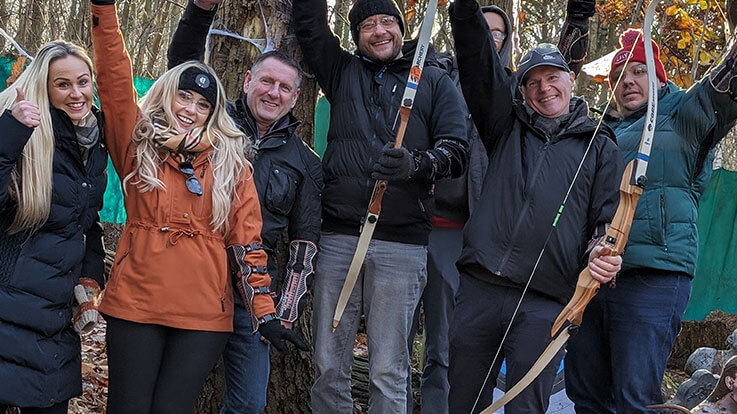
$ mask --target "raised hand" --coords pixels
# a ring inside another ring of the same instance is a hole
[[[16,88],[17,94],[16,100],[10,108],[12,116],[19,122],[30,128],[34,128],[40,125],[40,111],[38,105],[34,103],[25,100],[24,92],[20,88]]]

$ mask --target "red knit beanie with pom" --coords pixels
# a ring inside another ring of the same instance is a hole
[[[621,48],[617,50],[612,61],[609,73],[609,86],[612,90],[616,79],[612,79],[612,72],[617,68],[621,66],[626,62],[630,54],[629,62],[636,62],[645,63],[644,35],[641,29],[628,29],[620,35],[619,41]],[[659,57],[659,48],[657,43],[651,39],[654,57],[656,74],[657,78],[663,83],[667,83],[667,76],[665,72],[664,67]]]

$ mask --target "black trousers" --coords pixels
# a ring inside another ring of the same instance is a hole
[[[167,413],[191,413],[206,378],[222,353],[230,333],[185,330],[150,324],[143,324],[115,318],[105,315],[107,326],[106,336],[109,371],[109,387],[107,409],[108,414]]]
[[[532,366],[551,340],[550,332],[553,322],[564,306],[560,303],[528,290],[512,325],[484,389],[480,392],[484,380],[520,297],[522,289],[493,285],[461,272],[459,292],[449,333],[450,347],[449,385],[449,413],[470,413],[476,399],[480,396],[473,413],[478,413],[492,403],[492,395],[503,360],[507,360],[505,383],[507,389],[512,387]],[[546,412],[556,373],[565,352],[561,351],[532,383],[505,407],[505,412],[512,414],[538,414]],[[535,277],[545,277],[541,274]]]
[[[24,407],[20,409],[22,414],[67,414],[68,410],[68,404],[69,400],[67,400],[56,404],[50,407],[41,408],[33,407]],[[9,406],[0,404],[0,414],[5,414]]]

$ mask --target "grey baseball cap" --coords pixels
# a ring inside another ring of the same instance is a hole
[[[520,85],[524,85],[525,77],[530,70],[537,67],[546,65],[556,67],[566,71],[570,71],[569,67],[557,46],[549,43],[542,43],[527,51],[519,63],[518,70]]]

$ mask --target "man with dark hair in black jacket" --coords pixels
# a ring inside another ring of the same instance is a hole
[[[522,58],[518,73],[512,74],[504,68],[489,36],[489,30],[476,0],[457,0],[451,7],[451,22],[455,39],[461,86],[473,119],[489,154],[489,166],[480,199],[464,230],[464,246],[458,263],[460,286],[450,331],[450,412],[478,412],[490,403],[502,360],[506,360],[506,384],[513,385],[526,373],[549,343],[552,324],[573,293],[578,274],[587,266],[596,280],[606,284],[621,267],[621,256],[606,256],[609,252],[597,245],[617,207],[619,182],[623,167],[611,130],[605,127],[598,129],[588,113],[585,101],[571,96],[575,74],[556,45],[544,44],[532,49]],[[509,412],[538,414],[546,411],[555,373],[562,357],[560,352],[536,380],[506,407]],[[573,11],[583,6],[573,1],[569,6],[569,20]],[[559,219],[554,220],[561,204],[566,207]],[[520,79],[517,93],[516,79]]]
[[[370,413],[396,413],[406,410],[406,377],[409,364],[408,339],[414,311],[426,282],[426,247],[430,225],[428,206],[434,181],[441,178],[461,176],[466,164],[466,123],[461,95],[443,69],[433,66],[434,52],[429,51],[401,149],[392,148],[398,126],[395,122],[417,42],[403,40],[404,27],[400,11],[391,0],[357,0],[349,13],[350,29],[358,49],[355,54],[342,50],[338,39],[331,33],[326,20],[327,9],[326,0],[295,0],[293,4],[293,24],[306,60],[331,104],[331,115],[327,148],[323,161],[325,180],[321,250],[315,281],[313,336],[315,351],[316,379],[310,396],[314,413],[351,413],[350,374],[352,350],[361,313],[365,314],[369,351]],[[337,330],[331,333],[333,314],[351,261],[376,179],[385,179],[390,182],[383,198],[382,210],[359,277]]]
[[[320,233],[322,173],[319,157],[294,133],[300,122],[290,113],[299,98],[302,75],[301,68],[293,58],[279,51],[269,51],[258,57],[245,75],[242,98],[228,103],[228,112],[242,131],[249,137],[256,152],[253,162],[255,184],[261,202],[263,247],[268,253],[268,271],[272,279],[271,293],[280,291],[276,307],[277,315],[283,326],[291,329],[305,304],[312,278]],[[224,364],[226,384],[222,414],[237,413],[261,413],[266,405],[266,391],[269,373],[269,348],[253,330],[240,296],[235,294],[234,332],[230,337],[224,353]],[[172,40],[168,55],[170,68],[184,61],[202,59],[207,33],[214,17],[216,6],[223,0],[197,0],[189,2]],[[278,246],[285,230],[289,240],[289,257],[284,280],[280,279],[276,261]]]

